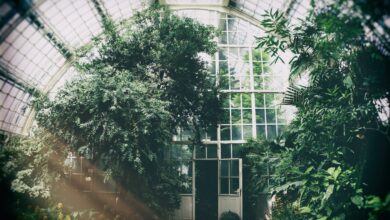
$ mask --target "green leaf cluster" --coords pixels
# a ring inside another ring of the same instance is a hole
[[[276,194],[276,207],[273,213],[275,219],[363,219],[372,216],[387,216],[385,205],[371,206],[367,204],[381,204],[390,190],[388,186],[373,191],[371,184],[388,181],[387,177],[377,176],[375,182],[367,178],[373,163],[372,153],[379,149],[386,155],[390,143],[389,118],[382,115],[389,106],[389,82],[390,58],[383,47],[387,42],[377,43],[381,38],[368,38],[366,25],[372,21],[356,2],[344,1],[334,1],[324,6],[312,8],[308,16],[297,25],[290,25],[285,15],[277,11],[267,11],[261,24],[268,35],[258,38],[258,45],[274,57],[274,62],[281,60],[281,54],[289,49],[294,55],[290,62],[291,68],[291,82],[302,76],[309,78],[309,86],[300,88],[300,97],[295,104],[299,110],[283,137],[284,141],[276,144],[261,142],[257,143],[255,154],[263,160],[278,158],[275,162],[275,170],[270,192]],[[255,159],[249,163],[252,168],[264,166],[262,162]],[[260,188],[266,189],[253,171],[253,177]],[[376,169],[382,169],[389,175],[389,169],[378,165]],[[390,32],[384,32],[383,36],[387,36]],[[376,193],[373,198],[369,193]]]
[[[0,166],[1,170],[0,175],[1,194],[0,205],[0,211],[2,216],[11,219],[38,219],[38,215],[33,209],[33,205],[46,205],[56,197],[53,192],[61,186],[59,182],[61,178],[63,158],[65,157],[67,149],[65,145],[49,132],[39,128],[33,130],[31,136],[27,137],[17,136],[9,136],[4,141],[0,150]]]
[[[38,123],[90,160],[100,169],[110,171],[117,182],[162,217],[169,215],[180,203],[179,191],[180,179],[177,170],[173,170],[164,159],[164,149],[168,147],[178,127],[194,130],[194,141],[200,141],[200,130],[215,126],[219,117],[220,106],[214,82],[209,78],[206,60],[202,60],[198,53],[215,53],[214,32],[213,28],[202,25],[188,18],[180,18],[174,15],[167,9],[154,4],[152,7],[144,11],[136,13],[132,19],[116,25],[106,17],[104,23],[105,29],[103,38],[96,38],[92,50],[78,51],[79,61],[75,66],[81,72],[81,76],[69,83],[51,100],[44,96],[37,97],[35,104]]]

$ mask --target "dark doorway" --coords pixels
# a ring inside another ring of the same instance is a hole
[[[195,211],[196,220],[218,220],[218,160],[199,160],[195,162],[196,174],[195,184],[196,190],[196,196]]]

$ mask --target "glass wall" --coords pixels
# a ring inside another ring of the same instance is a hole
[[[275,137],[281,133],[286,123],[284,112],[280,105],[282,97],[282,93],[287,86],[287,75],[278,72],[274,72],[270,64],[270,57],[260,49],[256,49],[253,45],[253,41],[248,43],[249,36],[257,33],[248,33],[236,26],[243,25],[241,20],[227,15],[222,15],[220,21],[223,30],[219,40],[219,50],[215,57],[216,73],[219,85],[223,93],[226,93],[224,103],[223,101],[224,116],[220,126],[220,140],[223,142],[243,141],[252,138],[271,138]],[[224,144],[225,148],[234,148],[233,144]],[[234,157],[233,152],[230,156]]]
[[[179,15],[194,18],[206,24],[217,26],[219,30],[218,43],[218,51],[212,56],[200,56],[210,63],[210,79],[214,80],[220,89],[223,103],[223,118],[217,129],[205,133],[202,146],[195,146],[192,158],[198,160],[220,160],[220,177],[219,194],[236,195],[238,184],[237,164],[240,157],[240,147],[250,138],[273,138],[281,134],[287,123],[286,118],[286,109],[280,105],[282,101],[282,95],[288,85],[287,64],[270,65],[271,58],[263,50],[256,48],[255,37],[264,33],[261,29],[242,19],[223,13],[213,11],[191,10],[182,10],[177,12]],[[179,129],[178,135],[174,137],[175,148],[180,149],[190,143],[191,133]],[[185,159],[184,166],[191,166]]]

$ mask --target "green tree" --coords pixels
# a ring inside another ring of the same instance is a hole
[[[368,219],[367,213],[372,209],[369,194],[376,194],[384,201],[389,190],[389,165],[384,155],[389,156],[389,129],[388,118],[378,117],[378,113],[384,113],[389,106],[389,80],[390,58],[384,46],[389,42],[382,41],[389,32],[383,32],[382,37],[368,38],[366,30],[367,23],[373,22],[359,6],[348,1],[336,1],[318,8],[314,5],[307,18],[299,25],[291,26],[283,13],[276,11],[268,11],[261,24],[269,34],[258,39],[258,44],[274,58],[274,62],[282,60],[278,53],[290,50],[295,56],[290,60],[291,68],[291,81],[302,75],[309,77],[309,87],[294,88],[289,103],[298,106],[298,111],[285,136],[285,144],[280,143],[276,148],[270,148],[270,157],[276,157],[280,159],[276,166],[275,184],[272,191],[276,193],[278,204],[273,216],[277,219]],[[381,205],[383,211],[376,211],[370,217],[383,218],[389,215]],[[374,160],[383,161],[376,163],[381,165],[372,167]],[[378,173],[372,178],[368,178],[370,172]],[[283,206],[289,204],[290,210]]]
[[[168,9],[153,5],[152,7],[135,15],[132,19],[117,26],[106,17],[103,22],[105,27],[104,36],[95,40],[96,51],[83,52],[77,65],[82,74],[79,78],[66,85],[52,101],[42,96],[35,101],[39,125],[46,128],[88,158],[103,170],[110,171],[117,182],[151,208],[161,217],[165,217],[180,205],[178,173],[163,160],[164,148],[168,147],[178,127],[194,130],[194,142],[200,141],[200,130],[215,126],[219,117],[220,106],[214,82],[210,81],[206,64],[199,55],[200,52],[211,53],[215,52],[216,45],[212,40],[214,36],[214,30],[187,18],[180,18],[172,14]]]
[[[37,206],[47,206],[53,199],[56,188],[61,187],[61,185],[56,185],[61,178],[62,165],[67,149],[58,139],[43,129],[34,129],[33,133],[30,137],[18,136],[9,136],[4,140],[3,145],[0,149],[0,181],[1,189],[0,210],[1,216],[10,219],[36,219],[40,218],[40,208]]]

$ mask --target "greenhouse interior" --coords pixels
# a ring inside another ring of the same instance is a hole
[[[0,0],[0,219],[57,220],[269,220],[331,220],[390,219],[390,0]]]

